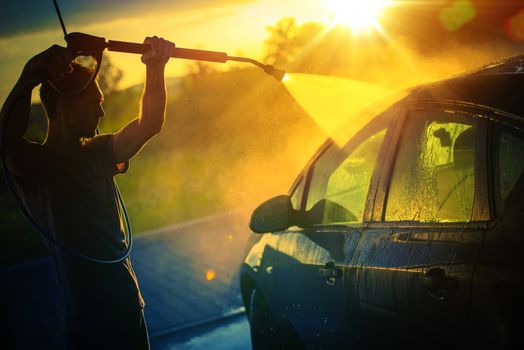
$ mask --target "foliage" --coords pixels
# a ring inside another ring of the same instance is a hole
[[[265,58],[265,62],[269,64],[280,66],[284,65],[290,62],[297,54],[302,49],[318,35],[323,30],[324,26],[318,23],[310,22],[299,25],[294,17],[285,17],[272,26],[267,26],[268,37],[265,41],[266,54]]]

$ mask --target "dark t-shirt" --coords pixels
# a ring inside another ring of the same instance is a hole
[[[126,172],[128,163],[116,164],[112,149],[113,134],[95,136],[82,149],[80,154],[70,157],[58,154],[43,146],[36,146],[37,158],[33,173],[25,177],[15,179],[23,199],[32,216],[46,232],[63,244],[82,254],[102,260],[110,260],[122,257],[126,249],[124,224],[113,181],[113,176]],[[80,258],[52,244],[49,244],[57,274],[62,300],[64,321],[69,329],[85,329],[91,325],[123,316],[140,310],[144,304],[130,259],[114,264],[104,264],[92,262]]]

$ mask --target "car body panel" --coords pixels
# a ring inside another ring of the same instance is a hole
[[[484,228],[425,227],[421,226],[385,227],[370,229],[365,231],[357,249],[359,258],[356,262],[359,266],[358,284],[359,320],[363,329],[362,342],[370,348],[377,348],[393,345],[408,348],[439,348],[452,346],[461,340],[465,329],[473,271],[483,237]],[[447,278],[452,279],[455,286],[435,290],[424,287],[424,274],[433,269],[443,269]]]
[[[351,258],[358,241],[358,232],[345,232],[328,231],[317,232],[308,232],[289,232],[281,236],[279,242],[273,270],[275,284],[286,288],[276,288],[276,300],[283,317],[288,320],[301,335],[308,348],[317,349],[321,347],[334,348],[341,337],[351,338],[351,329],[348,325],[356,323],[356,314],[349,312],[351,305],[347,305],[351,298],[346,299],[344,284],[345,275],[341,275],[329,281],[318,272],[329,262],[333,263],[335,269],[345,265]]]

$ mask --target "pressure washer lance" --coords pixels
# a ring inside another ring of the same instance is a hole
[[[106,42],[105,38],[95,36],[79,32],[67,33],[58,9],[57,9],[64,34],[64,38],[67,44],[67,48],[71,50],[75,57],[82,56],[92,56],[97,62],[95,69],[90,79],[77,91],[68,91],[62,90],[49,79],[50,85],[61,94],[68,95],[76,95],[84,92],[97,76],[100,68],[103,56],[103,52],[106,48],[110,51],[137,54],[143,54],[151,49],[150,45],[144,44],[110,40]],[[169,57],[194,60],[221,63],[225,63],[229,61],[244,62],[253,64],[262,69],[278,81],[281,82],[287,73],[283,70],[278,69],[271,65],[265,64],[253,59],[249,58],[234,56],[230,56],[223,52],[182,48],[175,48]]]
[[[230,61],[244,62],[251,63],[263,69],[265,72],[273,77],[278,81],[282,81],[286,73],[285,71],[276,68],[271,65],[263,64],[253,59],[242,57],[230,56],[223,52],[190,49],[184,48],[175,48],[171,56],[175,58],[187,59],[223,63]],[[125,42],[109,40],[107,44],[108,51],[115,51],[142,54],[150,50],[150,46],[146,44],[140,44]]]
[[[143,44],[111,40],[106,42],[104,38],[98,37],[83,33],[74,32],[66,35],[65,38],[69,48],[78,51],[102,51],[107,48],[110,51],[138,54],[143,54],[150,50],[149,44]],[[225,63],[229,61],[245,62],[253,64],[263,69],[268,74],[275,78],[278,82],[282,80],[287,72],[276,68],[271,65],[267,65],[250,58],[231,56],[223,52],[212,51],[183,48],[175,48],[170,57],[177,58],[204,61],[221,63]]]

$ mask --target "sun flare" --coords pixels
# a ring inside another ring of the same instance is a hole
[[[376,29],[380,28],[379,18],[383,10],[390,2],[390,0],[328,0],[328,3],[334,14],[334,24],[342,24],[350,26],[354,31],[358,31],[370,28],[374,28]]]

